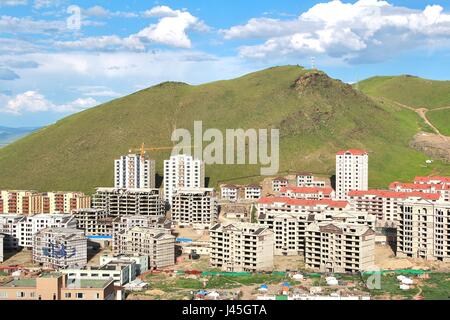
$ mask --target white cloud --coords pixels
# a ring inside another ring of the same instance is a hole
[[[82,14],[86,16],[89,16],[103,18],[117,17],[134,18],[139,17],[138,13],[131,12],[117,11],[113,12],[99,5],[96,5],[89,8],[85,9],[82,10]]]
[[[27,4],[27,0],[0,0],[0,7],[4,6],[5,7],[9,6],[11,7],[25,5]]]
[[[19,33],[38,34],[52,34],[63,30],[67,30],[65,21],[56,21],[38,20],[34,20],[28,17],[21,18],[9,16],[0,16],[0,28],[1,32],[15,34]]]
[[[16,115],[20,115],[26,112],[33,113],[53,111],[54,112],[68,113],[77,112],[93,106],[97,104],[97,101],[91,97],[87,98],[79,98],[67,104],[57,105],[48,100],[39,92],[30,90],[10,98],[6,102],[4,96],[0,99],[0,103],[3,99],[4,106],[0,107],[0,112]]]
[[[182,48],[191,48],[192,44],[188,35],[188,31],[208,32],[210,28],[202,21],[188,12],[183,10],[174,10],[165,6],[159,6],[145,12],[145,16],[150,17],[158,17],[157,23],[152,24],[136,33],[132,34],[127,37],[120,37],[116,35],[109,35],[83,38],[79,40],[71,41],[59,41],[55,43],[57,47],[64,48],[78,49],[97,50],[106,49],[104,50],[121,49],[140,51],[146,49],[146,44],[162,44],[173,47]],[[102,7],[93,9],[98,14],[106,14]]]
[[[432,46],[450,46],[450,13],[446,13],[440,5],[429,5],[423,10],[411,9],[392,5],[386,1],[374,0],[360,0],[354,3],[345,3],[339,0],[329,2],[316,4],[293,20],[284,20],[261,18],[250,19],[245,25],[234,26],[228,29],[220,31],[226,39],[265,39],[264,43],[253,45],[241,46],[239,50],[241,56],[253,58],[268,58],[284,56],[303,56],[321,54],[340,58],[352,62],[371,62],[388,58],[403,50]]]
[[[57,6],[61,4],[61,0],[34,0],[34,5],[32,6],[36,9],[47,8],[54,6]]]

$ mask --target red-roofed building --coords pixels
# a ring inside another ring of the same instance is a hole
[[[366,151],[357,149],[350,149],[348,150],[339,151],[336,155],[336,198],[345,200],[349,191],[352,190],[368,190],[368,154]]]
[[[330,183],[329,179],[325,178],[321,178],[317,177],[310,173],[298,173],[296,176],[296,183],[297,187],[325,187],[330,185]]]
[[[280,191],[282,196],[297,199],[306,199],[315,200],[326,199],[330,199],[334,198],[335,194],[333,189],[329,187],[295,187],[290,186],[286,187],[282,187]]]
[[[443,184],[450,185],[450,177],[438,176],[430,176],[426,177],[422,176],[416,176],[414,180],[414,183],[419,184]]]
[[[389,189],[400,192],[415,192],[432,193],[436,193],[441,195],[441,201],[450,201],[450,184],[443,184],[421,183],[408,183],[394,182],[389,185]]]
[[[399,203],[407,199],[424,199],[435,202],[440,199],[440,195],[436,193],[431,194],[420,192],[400,192],[388,190],[370,190],[366,191],[350,191],[348,194],[348,199],[351,209],[356,211],[367,212],[376,215],[378,224],[384,226],[395,226],[398,220],[399,207]]]
[[[283,177],[277,177],[273,179],[272,180],[272,189],[274,192],[278,192],[280,191],[282,187],[284,187],[288,186],[288,182],[289,182],[287,178]]]

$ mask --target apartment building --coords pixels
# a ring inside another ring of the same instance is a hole
[[[440,200],[450,202],[450,184],[440,183],[408,183],[394,182],[389,185],[389,189],[394,191],[401,192],[411,192],[436,193],[440,195]],[[431,180],[435,182],[437,180]]]
[[[60,270],[61,273],[66,274],[69,280],[73,280],[78,279],[83,280],[114,279],[114,285],[118,287],[122,286],[136,279],[137,269],[136,262],[131,260],[127,261],[112,260],[104,264],[97,266],[89,266],[82,268],[73,268],[62,270]]]
[[[365,191],[348,191],[348,199],[351,209],[360,212],[367,212],[377,217],[377,225],[381,227],[395,227],[398,221],[399,203],[409,198],[414,199],[426,199],[430,201],[437,201],[441,198],[439,194],[428,194],[420,192],[401,192],[386,190],[369,190]]]
[[[328,180],[329,179],[314,176],[312,173],[298,173],[296,176],[296,186],[299,187],[311,187],[324,188],[330,184],[330,182],[326,180]]]
[[[311,200],[330,199],[335,199],[335,194],[334,190],[330,187],[297,187],[289,186],[281,188],[280,192],[282,197],[285,197],[297,199],[307,199]]]
[[[172,204],[172,220],[179,225],[203,229],[208,228],[215,222],[218,216],[218,205],[213,188],[179,188],[174,194]]]
[[[156,173],[155,168],[155,160],[149,159],[147,155],[133,154],[127,154],[129,155],[124,155],[114,161],[114,187],[118,189],[126,188],[129,189],[138,189],[140,188],[151,189],[155,188],[155,177]]]
[[[100,257],[100,265],[104,265],[109,263],[113,261],[114,262],[132,262],[135,264],[136,268],[136,274],[137,276],[149,270],[149,257],[146,255],[139,256],[139,255],[134,256],[116,255],[103,255],[101,256]]]
[[[0,234],[0,262],[3,262],[4,260],[4,244],[3,246],[4,240],[4,235],[2,234]]]
[[[211,246],[210,253],[210,267],[219,268],[224,271],[237,272],[241,272],[246,271],[250,272],[263,271],[270,271],[273,269],[274,247],[274,237],[273,232],[266,227],[253,223],[239,223],[223,224],[217,223],[210,230],[210,242]]]
[[[71,228],[46,228],[39,231],[33,238],[33,262],[41,265],[46,268],[59,269],[78,267],[84,267],[87,263],[87,239],[83,230]]]
[[[375,264],[375,232],[371,228],[361,225],[350,224],[339,222],[315,222],[309,225],[306,229],[305,256],[305,267],[322,272],[333,272],[342,273],[346,272],[356,273],[370,270]]]
[[[149,216],[160,217],[164,215],[164,208],[159,189],[127,189],[105,188],[97,188],[93,198],[93,207],[96,209],[101,209],[106,211],[110,216],[115,217],[123,215],[145,215]]]
[[[407,199],[399,204],[400,210],[398,217],[397,240],[397,257],[403,257],[420,258],[425,260],[450,262],[450,204],[447,202],[435,202],[424,199]]]
[[[115,300],[116,296],[113,279],[91,280],[85,280],[77,279],[69,280],[67,276],[59,272],[43,273],[38,276],[39,277],[14,279],[0,285],[0,300]]]
[[[280,192],[281,188],[286,187],[287,187],[289,182],[287,178],[281,177],[277,177],[273,179],[272,180],[272,191],[275,192]]]
[[[33,214],[46,213],[50,214],[57,213],[69,213],[76,209],[89,208],[91,205],[91,198],[83,193],[81,192],[62,192],[64,191],[39,193],[35,191],[8,191],[4,190],[0,192],[0,213],[21,214],[29,215]]]
[[[414,180],[414,183],[417,184],[441,184],[450,185],[450,177],[440,176],[425,176],[427,177],[421,176],[416,176]]]
[[[0,234],[3,234],[3,246],[4,250],[14,250],[14,251],[19,249],[19,222],[24,219],[24,215],[10,214],[0,214]]]
[[[147,255],[149,258],[149,269],[158,269],[173,265],[175,264],[175,238],[169,229],[157,228],[134,227],[117,233],[115,241],[114,254],[121,255]]]
[[[347,193],[352,190],[368,190],[368,154],[365,150],[351,149],[347,150],[339,151],[336,155],[336,195],[337,199],[347,199]]]
[[[77,222],[77,228],[85,231],[86,236],[107,236],[112,235],[113,219],[106,210],[102,209],[97,209],[90,208],[86,209],[82,209],[74,211],[73,214]]]
[[[244,187],[244,196],[246,200],[258,200],[262,195],[262,187],[259,185],[253,184],[251,184]]]
[[[238,200],[239,194],[239,187],[235,186],[235,185],[228,184],[226,185],[221,186],[221,197],[222,199],[234,202]]]
[[[177,188],[203,188],[205,182],[204,165],[203,161],[196,159],[189,155],[175,155],[170,157],[170,159],[164,161],[164,200],[172,206],[173,197]]]
[[[20,247],[25,248],[33,248],[33,236],[39,231],[43,229],[52,227],[69,228],[76,228],[77,225],[75,217],[69,214],[40,214],[25,216],[27,215],[9,214],[2,214],[0,217],[0,232],[5,235],[4,241],[5,247],[11,250],[16,250]]]

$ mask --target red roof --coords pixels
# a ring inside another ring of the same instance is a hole
[[[436,184],[432,184],[420,183],[422,184],[414,183],[410,183],[392,182],[389,186],[390,189],[397,189],[395,188],[399,187],[402,189],[424,190],[432,189],[439,190],[450,190],[450,185]]]
[[[258,200],[258,203],[263,204],[283,203],[288,205],[299,206],[311,206],[326,205],[330,207],[344,208],[348,205],[348,201],[339,201],[328,199],[315,200],[299,199],[294,199],[286,197],[263,197]]]
[[[416,176],[414,180],[416,182],[426,182],[438,180],[442,182],[440,183],[450,183],[450,177],[440,176],[427,176],[429,177],[421,176]]]
[[[343,155],[347,153],[349,153],[353,155],[363,155],[368,154],[367,151],[360,149],[347,149],[349,150],[344,150],[337,152],[337,155]]]
[[[366,191],[354,190],[348,192],[348,196],[358,196],[373,195],[384,198],[401,198],[418,197],[424,199],[433,200],[437,200],[440,198],[440,194],[436,193],[411,192],[401,192],[386,190],[370,190]]]
[[[329,187],[298,187],[291,186],[287,187],[283,187],[281,188],[281,192],[285,192],[290,191],[294,193],[295,193],[316,194],[321,193],[329,195],[333,192],[333,189]]]

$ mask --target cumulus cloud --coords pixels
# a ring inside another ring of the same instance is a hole
[[[17,34],[17,33],[40,34],[52,34],[63,30],[67,30],[66,26],[66,22],[62,21],[32,20],[34,19],[28,17],[24,17],[0,16],[0,30],[4,33]]]
[[[8,68],[0,67],[0,80],[13,80],[21,78],[12,70]]]
[[[251,58],[267,58],[279,56],[303,56],[321,54],[351,62],[373,62],[385,59],[405,49],[423,48],[431,45],[436,46],[450,46],[450,13],[446,13],[440,5],[428,5],[424,10],[412,9],[392,5],[386,1],[376,0],[360,0],[354,3],[345,3],[339,0],[316,4],[293,20],[283,20],[263,18],[255,18],[250,20],[244,25],[234,26],[228,29],[220,31],[226,39],[264,39],[264,43],[243,46],[238,49],[241,56]]]
[[[16,115],[20,115],[26,112],[32,113],[53,111],[54,112],[59,112],[63,113],[72,112],[77,112],[91,107],[97,104],[96,100],[92,98],[79,98],[67,104],[57,105],[48,100],[39,92],[30,90],[10,98],[6,102],[4,97],[2,98],[4,106],[0,108],[0,112]]]
[[[191,48],[192,44],[187,32],[192,30],[200,32],[205,32],[209,31],[209,27],[202,21],[187,11],[181,10],[174,10],[166,6],[157,6],[145,12],[144,16],[151,18],[158,18],[157,22],[152,24],[136,33],[125,37],[120,37],[116,35],[112,35],[88,37],[72,41],[59,41],[55,42],[56,46],[62,48],[96,50],[105,49],[103,50],[122,49],[137,51],[141,51],[145,49],[147,44],[161,44],[178,48]],[[92,11],[98,14],[107,14],[107,10],[97,6]]]

